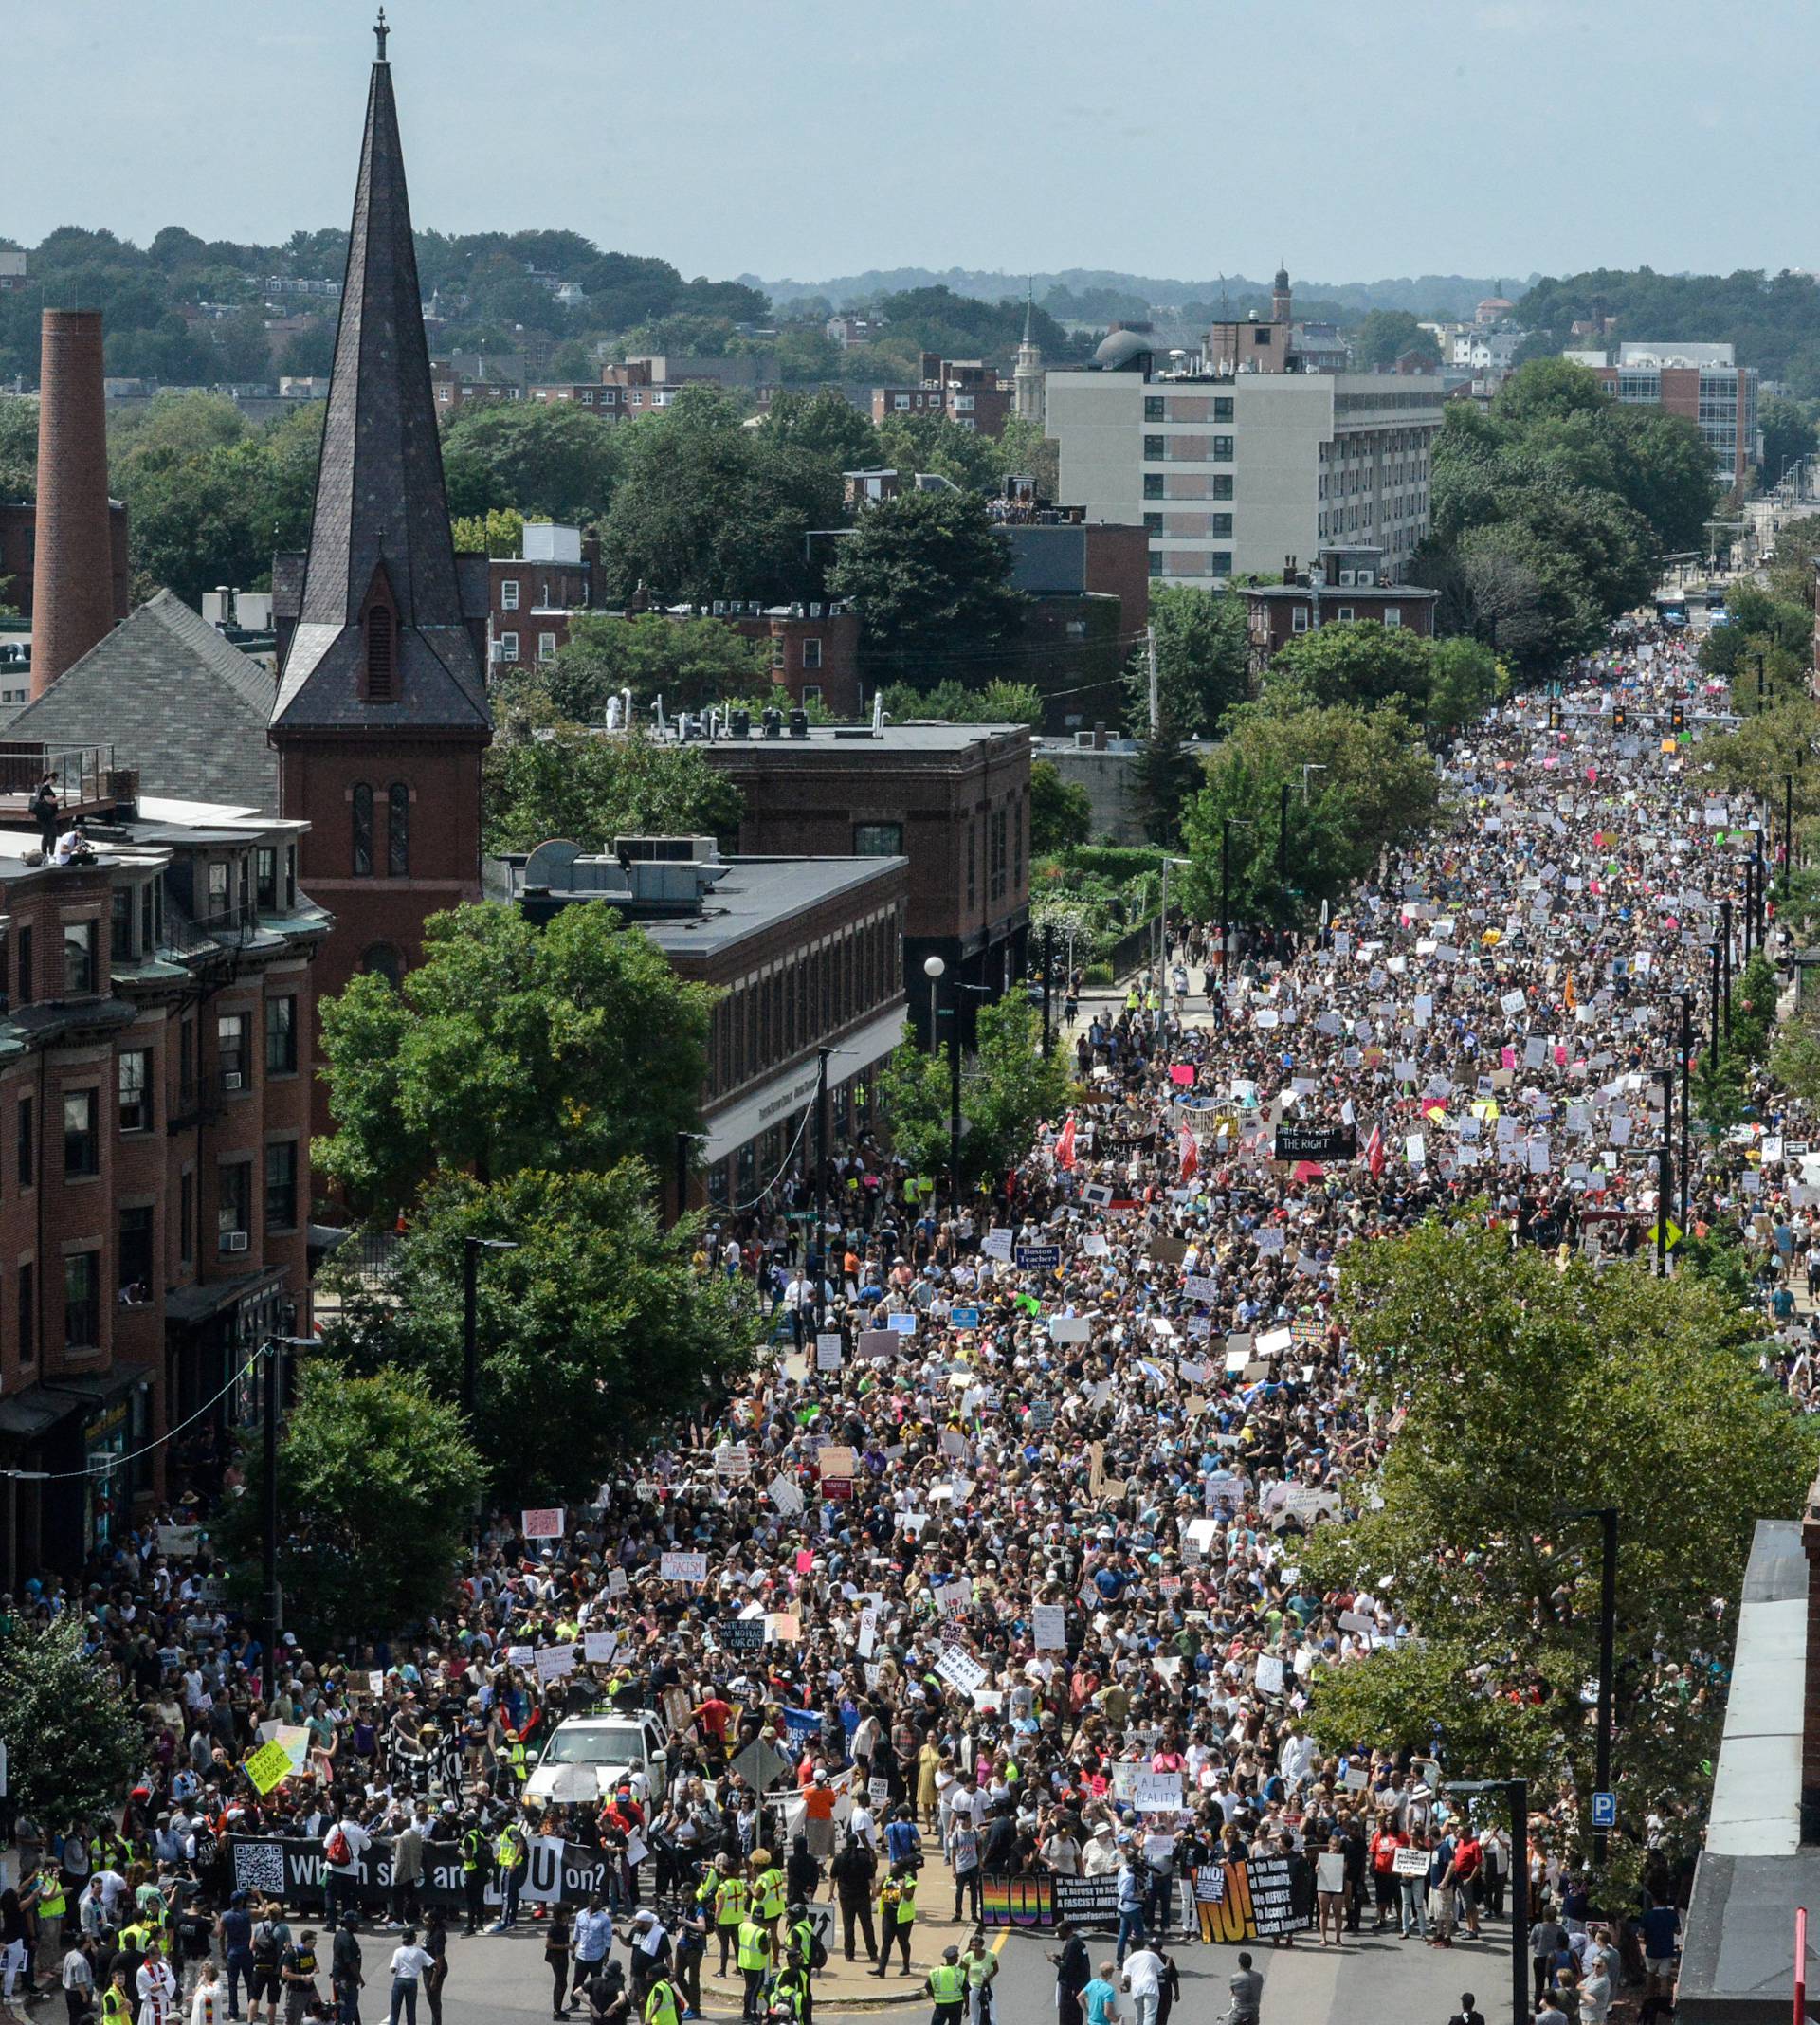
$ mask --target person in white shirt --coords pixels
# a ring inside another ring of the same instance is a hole
[[[1160,1989],[1164,1967],[1161,1957],[1145,1943],[1128,1954],[1123,1966],[1122,1989],[1132,1997],[1135,2025],[1155,2025],[1160,1999]]]
[[[61,1967],[61,1984],[64,1991],[82,1993],[78,1998],[66,1999],[72,2019],[80,2016],[93,1998],[94,1982],[92,1944],[84,1934],[64,1955]]]
[[[203,1963],[199,1983],[191,1999],[189,2025],[221,2025],[226,2016],[219,1980],[219,1970],[211,1959]]]
[[[396,2025],[402,2009],[410,2025],[416,2025],[416,2000],[420,1980],[432,1964],[433,1958],[417,1942],[416,1928],[406,1927],[400,1946],[392,1953],[391,1963],[392,1979],[389,2025]]]
[[[136,1987],[139,2003],[137,2025],[171,2025],[177,1999],[176,1980],[169,1966],[157,1953],[153,1943],[154,1951],[147,1956],[137,1973]]]

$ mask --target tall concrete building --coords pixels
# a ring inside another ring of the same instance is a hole
[[[457,557],[452,545],[391,77],[382,27],[370,92],[308,553],[275,558],[274,616],[282,661],[268,735],[278,753],[281,812],[309,820],[300,877],[337,918],[337,929],[318,962],[318,993],[332,996],[359,970],[396,978],[419,959],[427,916],[480,897],[480,768],[492,731],[483,680],[488,598],[486,557]]]
[[[1399,578],[1429,526],[1429,450],[1443,418],[1443,388],[1439,375],[1311,372],[1294,348],[1286,275],[1278,275],[1282,320],[1215,325],[1206,353],[1184,371],[1164,372],[1142,334],[1115,331],[1086,369],[1046,374],[1046,429],[1060,444],[1060,496],[1083,507],[1089,520],[1143,524],[1148,534],[1151,577],[1212,585],[1242,574],[1282,572],[1289,556],[1305,562],[1324,546],[1372,546],[1381,551],[1385,579]]]
[[[1758,375],[1756,369],[1738,365],[1730,342],[1701,343],[1679,341],[1621,343],[1615,350],[1568,350],[1562,356],[1592,370],[1616,400],[1627,405],[1656,406],[1695,422],[1713,455],[1717,475],[1727,484],[1741,486],[1760,455],[1757,417]]]
[[[43,312],[33,580],[31,696],[36,699],[111,630],[118,618],[107,479],[101,314],[99,310],[47,309]]]

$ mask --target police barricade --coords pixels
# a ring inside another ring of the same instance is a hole
[[[1108,1872],[1091,1877],[1070,1877],[1046,1874],[986,1873],[981,1880],[981,1924],[988,1928],[1048,1928],[1065,1920],[1075,1926],[1116,1929],[1119,1923],[1117,1872]],[[1185,1928],[1192,1929],[1195,1916],[1190,1881],[1181,1878],[1171,1886],[1175,1897],[1174,1923]]]

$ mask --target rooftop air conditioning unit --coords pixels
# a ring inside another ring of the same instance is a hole
[[[225,1251],[232,1253],[245,1253],[249,1248],[249,1234],[245,1231],[229,1231],[223,1234],[222,1248]]]
[[[241,1090],[244,1085],[244,1078],[242,1073],[237,1071],[223,1072],[222,1085],[225,1091],[233,1092]]]
[[[1075,742],[1077,749],[1089,750],[1095,749],[1096,736],[1092,730],[1078,730],[1075,734]]]

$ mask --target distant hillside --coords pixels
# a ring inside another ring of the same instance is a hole
[[[1268,295],[1269,276],[1259,279],[1234,274],[1199,279],[1176,279],[1094,269],[1070,269],[1026,276],[998,271],[911,267],[867,272],[815,282],[765,279],[749,273],[738,278],[744,284],[764,290],[778,306],[809,297],[824,297],[836,306],[870,301],[883,294],[937,285],[986,300],[1021,299],[1031,285],[1038,301],[1061,316],[1076,312],[1048,299],[1125,298],[1129,304],[1123,314],[1138,314],[1139,305],[1163,309],[1190,302],[1218,302],[1223,290],[1230,300]],[[1372,308],[1406,310],[1420,314],[1469,315],[1477,302],[1499,289],[1513,299],[1538,277],[1475,277],[1428,275],[1340,283],[1314,280],[1298,275],[1290,265],[1297,294],[1362,314]]]

